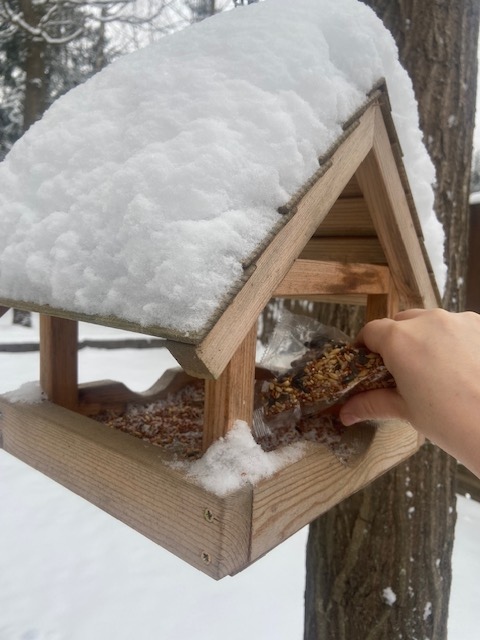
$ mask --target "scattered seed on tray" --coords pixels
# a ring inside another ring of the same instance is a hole
[[[144,405],[134,404],[129,404],[124,411],[114,410],[105,410],[97,414],[94,418],[112,428],[120,430],[178,455],[183,458],[199,458],[202,452],[204,388],[201,381],[188,385],[178,392],[170,395],[165,399]]]
[[[350,393],[379,387],[394,386],[394,382],[379,356],[362,347],[355,347],[349,344],[327,341],[319,347],[310,350],[301,361],[292,363],[292,369],[285,375],[263,383],[263,391],[259,399],[268,425],[270,418],[272,427],[262,434],[254,433],[255,438],[265,451],[272,451],[279,447],[303,440],[321,443],[329,448],[342,460],[347,461],[351,452],[351,437],[347,446],[342,439],[345,429],[331,407]],[[204,404],[204,383],[196,380],[165,399],[147,404],[130,404],[123,410],[105,410],[93,417],[98,421],[160,447],[182,459],[196,459],[202,455]]]

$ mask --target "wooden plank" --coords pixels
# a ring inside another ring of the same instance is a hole
[[[85,415],[94,415],[103,409],[110,408],[122,408],[129,403],[143,404],[156,402],[176,393],[198,379],[189,375],[179,368],[173,368],[166,371],[150,388],[143,392],[134,392],[122,383],[110,380],[94,381],[79,385],[79,405],[76,410]]]
[[[48,305],[43,305],[29,301],[21,300],[15,300],[8,298],[0,297],[0,305],[23,310],[32,311],[44,315],[73,320],[90,323],[143,334],[150,336],[175,340],[180,340],[188,344],[194,344],[199,342],[199,335],[194,332],[187,334],[181,334],[177,331],[170,329],[153,325],[144,326],[115,316],[102,316],[83,313],[72,310],[68,310]]]
[[[310,445],[307,454],[299,461],[281,470],[273,476],[255,486],[253,499],[252,524],[251,562],[260,557],[326,511],[366,485],[386,471],[412,455],[418,448],[417,432],[407,423],[398,421],[379,422],[371,444],[364,456],[350,465],[343,464],[329,451],[321,445]]]
[[[376,319],[388,317],[392,317],[399,309],[397,300],[392,300],[392,297],[388,295],[367,295],[366,314],[366,322]]]
[[[355,175],[353,175],[341,193],[340,198],[364,197],[363,195]]]
[[[215,378],[220,374],[246,335],[250,326],[260,314],[278,285],[328,212],[331,208],[371,148],[373,129],[373,107],[369,107],[360,118],[359,124],[331,156],[331,168],[315,183],[298,204],[296,212],[280,230],[259,258],[250,277],[204,340],[199,345],[196,350],[198,357]],[[242,322],[237,321],[241,316]]]
[[[314,235],[322,237],[327,236],[341,236],[346,234],[350,236],[375,236],[376,232],[366,203],[362,195],[361,197],[347,198],[342,197],[336,201],[329,213],[319,226]]]
[[[367,302],[367,295],[361,294],[338,294],[334,295],[308,295],[308,302],[319,302],[333,304],[340,304],[362,306],[366,306]],[[290,295],[285,299],[291,299],[306,300],[304,295],[293,296],[295,295]]]
[[[43,390],[51,401],[63,407],[74,409],[78,403],[78,372],[77,361],[78,327],[76,321],[40,315],[40,383]]]
[[[256,321],[247,336],[221,375],[218,380],[205,380],[205,389],[204,421],[203,436],[203,450],[205,451],[214,441],[223,436],[230,430],[236,420],[243,420],[252,426],[253,417],[256,345],[257,341],[257,325]]]
[[[346,294],[383,294],[388,292],[390,287],[389,267],[367,264],[335,262],[297,259],[286,276],[274,291],[274,297],[304,297],[321,294],[325,295]]]
[[[222,498],[208,492],[189,481],[181,472],[164,464],[167,457],[160,448],[145,443],[127,434],[112,430],[90,419],[47,402],[39,405],[16,405],[0,400],[4,449],[167,549],[192,565],[216,579],[240,570],[248,561],[251,503],[251,488],[247,487]]]
[[[376,319],[386,318],[384,317],[392,318],[400,309],[400,302],[398,292],[390,279],[388,291],[382,294],[372,294],[367,296],[366,315],[366,322]]]
[[[382,247],[377,237],[374,237],[326,237],[324,238],[314,237],[306,244],[299,257],[303,259],[344,262],[379,264],[388,264]]]
[[[438,306],[439,302],[432,284],[416,232],[386,130],[380,109],[375,107],[375,131],[373,147],[356,172],[357,179],[367,202],[379,239],[382,244],[397,290],[407,306],[420,306],[429,308]]]

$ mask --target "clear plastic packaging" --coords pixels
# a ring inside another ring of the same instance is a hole
[[[308,439],[322,439],[326,432],[329,440],[345,431],[338,418],[339,407],[352,394],[371,389],[395,386],[395,382],[378,354],[369,351],[366,347],[354,345],[349,337],[334,327],[326,326],[306,316],[296,315],[284,310],[261,361],[262,368],[269,371],[272,376],[259,384],[254,429],[261,440],[265,441],[275,436],[275,432],[292,430]]]

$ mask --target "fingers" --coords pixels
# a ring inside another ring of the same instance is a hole
[[[396,389],[380,389],[361,393],[350,398],[340,410],[340,419],[345,426],[349,426],[358,422],[377,419],[390,419],[395,418],[405,420],[409,420],[408,412],[406,404]]]
[[[388,318],[382,318],[384,319],[374,320],[369,322],[361,329],[354,342],[358,344],[363,344],[368,347],[371,351],[378,353],[382,352],[382,347],[386,342],[387,338],[396,321]]]
[[[419,317],[424,314],[429,312],[429,310],[412,308],[407,310],[402,311],[396,314],[393,319],[389,318],[385,318],[371,321],[366,324],[360,331],[355,340],[356,343],[364,344],[372,351],[378,353],[382,353],[382,348],[387,342],[389,337],[397,322],[414,319]]]
[[[411,319],[416,318],[420,316],[429,311],[430,310],[424,309],[416,308],[413,308],[398,312],[394,317],[394,321],[399,321]]]

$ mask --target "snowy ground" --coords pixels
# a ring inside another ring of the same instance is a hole
[[[303,530],[238,576],[215,582],[91,505],[0,450],[0,640],[223,640],[228,636],[229,640],[298,640],[302,639],[305,546],[307,530]],[[453,560],[454,579],[449,628],[449,640],[475,640],[480,622],[478,599],[480,504],[459,497],[459,512]],[[80,351],[80,377],[82,381],[105,378],[121,379],[134,389],[146,389],[174,361],[163,349],[106,351],[88,348]],[[15,388],[24,382],[38,378],[38,353],[0,353],[0,393]],[[10,327],[7,317],[0,321],[0,343],[31,339],[35,331]],[[90,337],[92,328],[82,324],[81,335]]]

